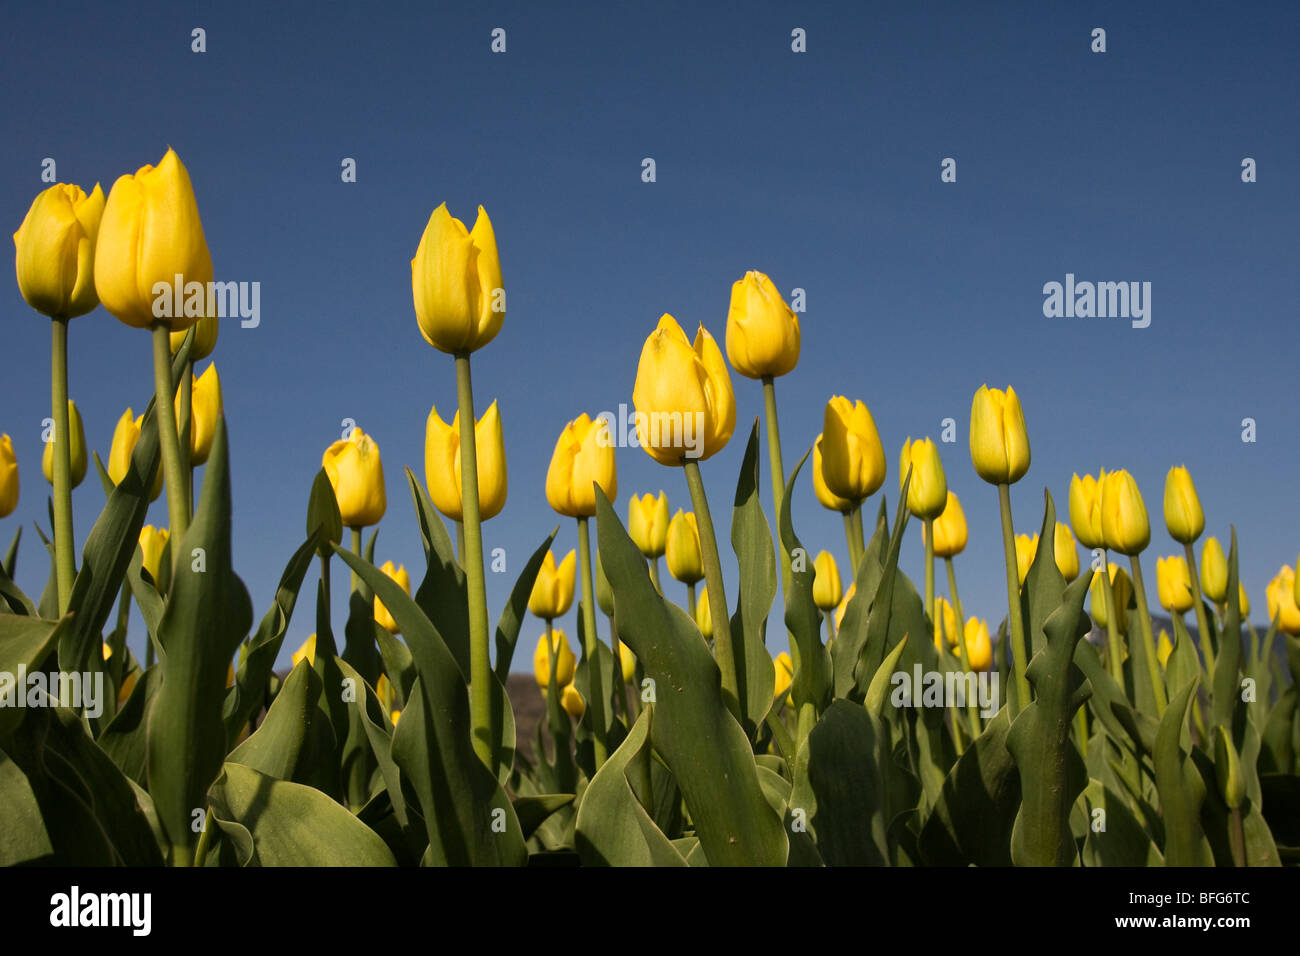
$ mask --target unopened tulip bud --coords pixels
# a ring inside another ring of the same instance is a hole
[[[729,360],[738,373],[752,379],[784,375],[793,369],[798,361],[800,349],[800,330],[798,318],[786,303],[769,277],[759,271],[751,271],[733,284],[726,330],[726,349]]]
[[[576,666],[576,659],[564,631],[557,628],[552,628],[552,642],[556,655],[556,684],[562,688],[572,682]],[[539,637],[534,656],[534,674],[539,687],[544,690],[550,686],[550,653],[547,647],[546,634]]]
[[[1174,556],[1157,558],[1157,588],[1159,601],[1162,607],[1173,613],[1184,613],[1192,608],[1194,604],[1188,567],[1184,556]]]
[[[218,336],[218,328],[219,318],[214,316],[200,319],[194,324],[195,336],[189,356],[190,362],[198,362],[208,357],[214,349]],[[173,355],[178,352],[187,334],[187,330],[169,332],[169,342],[170,350]]]
[[[1102,526],[1106,547],[1127,555],[1134,555],[1145,549],[1150,539],[1150,527],[1146,509],[1139,489],[1132,475],[1124,469],[1106,474],[1102,489]]]
[[[793,676],[793,664],[790,655],[786,652],[782,652],[773,659],[774,677],[774,699],[779,698],[791,687]]]
[[[918,518],[934,518],[939,516],[945,508],[947,500],[947,483],[937,448],[930,438],[913,441],[909,438],[903,445],[900,464],[900,489],[910,469],[911,477],[907,487],[907,508]]]
[[[1085,548],[1092,549],[1105,547],[1101,514],[1101,492],[1106,473],[1103,468],[1100,479],[1095,478],[1091,475],[1085,475],[1081,478],[1077,473],[1072,476],[1069,492],[1069,507],[1070,523],[1078,540]]]
[[[133,417],[132,409],[128,407],[118,421],[113,435],[107,467],[108,475],[115,485],[120,484],[128,472],[135,447],[139,439],[143,422],[143,416]],[[161,491],[163,480],[163,467],[161,461],[155,471],[154,483],[150,493],[150,501],[156,500]]]
[[[347,439],[333,442],[323,455],[322,464],[332,485],[344,525],[350,527],[364,527],[377,524],[386,511],[386,493],[383,469],[378,446],[358,427],[354,427]]]
[[[389,632],[393,634],[401,634],[400,628],[380,599],[376,596],[374,600],[373,614],[376,621]],[[400,565],[395,568],[391,561],[387,561],[382,565],[381,570],[385,575],[399,584],[406,593],[410,595],[410,577],[406,569]]]
[[[575,591],[576,553],[572,550],[557,564],[553,552],[548,550],[540,567],[529,598],[529,609],[536,616],[544,619],[553,620],[564,615],[572,606]]]
[[[548,502],[558,513],[571,517],[595,516],[596,500],[594,485],[599,485],[608,500],[617,495],[617,474],[614,443],[611,438],[607,421],[599,417],[594,420],[584,413],[565,426],[556,444],[546,478],[546,494]]]
[[[992,665],[992,646],[987,623],[981,619],[972,617],[967,620],[964,630],[964,639],[966,646],[969,666],[972,671],[985,671]]]
[[[585,711],[585,701],[580,693],[572,683],[563,689],[561,704],[564,710],[575,719],[581,719]]]
[[[83,423],[75,402],[68,400],[69,429],[71,436],[70,454],[71,474],[71,487],[76,488],[84,479],[87,469],[87,456]],[[44,443],[42,458],[42,471],[48,483],[53,484],[54,449],[60,438],[55,433],[49,441]]]
[[[98,183],[88,195],[77,185],[57,183],[38,194],[13,237],[16,249],[15,267],[20,294],[33,309],[49,317],[67,319],[83,315],[93,310],[99,303],[94,281],[94,265],[98,235],[106,200]]]
[[[426,421],[425,446],[425,462],[426,482],[432,503],[449,519],[463,521],[462,484],[462,463],[459,412],[454,415],[451,424],[444,423],[434,406]],[[506,501],[508,486],[504,438],[497,402],[493,402],[474,425],[477,468],[480,520],[486,521],[500,513]]]
[[[943,512],[934,521],[934,552],[937,557],[946,558],[955,556],[963,551],[967,545],[968,530],[964,512],[957,496],[949,489]],[[925,529],[923,525],[922,531],[924,543]]]
[[[7,434],[0,434],[0,518],[7,517],[16,509],[19,497],[19,478],[17,462],[14,454],[11,437]]]
[[[1054,547],[1054,557],[1058,569],[1068,582],[1077,578],[1080,568],[1077,548],[1074,537],[1069,526],[1058,521],[1055,526]]]
[[[648,493],[642,496],[633,495],[629,501],[628,534],[646,558],[657,558],[665,553],[670,518],[666,494],[661,490],[657,497]]]
[[[1284,565],[1268,586],[1266,593],[1270,621],[1277,620],[1279,630],[1289,635],[1300,636],[1300,604],[1297,600],[1296,575],[1294,569]]]
[[[1217,603],[1225,603],[1227,596],[1227,588],[1228,570],[1226,557],[1216,537],[1209,537],[1203,545],[1200,572],[1201,587],[1206,597]]]
[[[445,353],[470,353],[489,343],[500,331],[505,315],[504,285],[494,229],[487,213],[480,205],[473,230],[467,230],[463,222],[450,215],[444,202],[431,214],[411,264],[413,301],[420,331],[427,342]]]
[[[726,363],[713,337],[700,325],[693,343],[671,315],[665,314],[644,344],[638,366],[633,393],[638,441],[652,458],[664,465],[681,465],[688,458],[703,461],[724,448],[734,430],[736,412],[734,394]]]
[[[142,554],[142,566],[150,575],[154,582],[158,583],[162,556],[169,539],[169,531],[165,528],[156,528],[150,525],[144,525],[139,536],[139,544]]]
[[[1164,500],[1164,514],[1168,531],[1174,539],[1184,544],[1192,544],[1204,530],[1204,515],[1194,483],[1186,467],[1179,466],[1170,469],[1166,480]]]
[[[666,544],[666,561],[669,572],[677,580],[688,585],[697,583],[704,577],[701,548],[696,518],[693,512],[684,512],[679,509],[670,521]]]
[[[843,513],[849,513],[855,504],[852,500],[835,495],[826,484],[824,474],[824,465],[822,451],[823,435],[819,435],[814,444],[813,459],[813,478],[812,482],[815,496],[819,503],[827,509]]]
[[[823,549],[814,560],[813,599],[818,608],[825,612],[832,610],[839,604],[842,597],[842,584],[834,556]]]
[[[971,413],[970,440],[972,460],[976,471],[985,481],[995,484],[1011,484],[1022,478],[1030,466],[1030,451],[1022,408],[1013,387],[1008,386],[1006,391],[982,385],[974,396]]]
[[[870,410],[862,401],[850,402],[845,396],[833,396],[825,406],[820,446],[823,476],[830,493],[851,503],[861,501],[879,489],[885,480],[887,467],[882,443]]]
[[[713,636],[713,625],[708,596],[707,586],[701,589],[698,595],[695,618],[698,627],[706,640],[711,640]]]

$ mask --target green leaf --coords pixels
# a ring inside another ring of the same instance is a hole
[[[470,673],[470,655],[467,588],[465,573],[459,565],[454,547],[439,514],[433,506],[423,485],[415,477],[409,467],[405,471],[416,511],[427,562],[426,573],[415,593],[414,600],[437,630],[463,673]]]
[[[19,682],[19,672],[33,673],[43,667],[69,626],[71,621],[48,621],[33,616],[0,614],[0,676],[0,731],[0,738],[22,723],[25,710],[20,704],[26,701],[28,689]],[[14,702],[7,700],[8,695],[14,695]]]
[[[795,666],[791,688],[791,697],[796,713],[805,704],[811,704],[818,718],[830,703],[834,679],[831,657],[821,641],[821,616],[813,598],[814,567],[810,561],[803,563],[802,568],[792,567],[791,584],[785,602],[785,624],[792,637],[791,649]],[[793,529],[791,517],[791,503],[795,484],[811,450],[799,462],[786,483],[779,519],[781,540],[786,552],[792,555],[801,550],[808,554]]]
[[[1179,746],[1183,728],[1189,714],[1193,694],[1200,680],[1186,686],[1170,703],[1161,721],[1155,748],[1155,776],[1165,823],[1166,843],[1163,853],[1168,866],[1213,866],[1215,861],[1201,824],[1201,808],[1205,798],[1205,787],[1200,774],[1188,761],[1188,754]]]
[[[241,765],[278,779],[309,784],[314,763],[326,758],[325,754],[312,752],[312,723],[326,716],[317,707],[323,684],[306,660],[300,660],[285,680],[274,702],[257,730],[234,749],[227,758],[227,762]]]
[[[524,838],[528,839],[551,815],[574,802],[574,794],[533,794],[522,796],[516,796],[513,803]]]
[[[1088,866],[1110,866],[1143,867],[1164,865],[1164,860],[1155,844],[1140,822],[1133,814],[1124,799],[1100,781],[1091,778],[1085,792],[1090,811],[1089,820],[1090,824],[1083,851],[1084,864]]]
[[[495,645],[496,653],[494,669],[499,682],[504,686],[508,678],[522,623],[526,616],[528,602],[539,571],[559,529],[558,525],[530,557],[514,585],[509,598],[500,616],[495,633]]]
[[[332,543],[341,544],[343,539],[343,528],[341,514],[333,488],[326,471],[322,467],[315,476],[309,497],[306,526],[307,538],[318,541],[317,552],[321,557],[328,558],[329,554],[328,546]]]
[[[42,819],[41,808],[22,770],[0,749],[0,803],[5,807],[5,825],[0,830],[0,866],[9,866],[40,861],[53,855],[54,849]]]

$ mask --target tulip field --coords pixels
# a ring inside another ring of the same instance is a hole
[[[230,434],[250,423],[227,418],[212,354],[219,345],[212,262],[199,210],[209,202],[174,151],[120,179],[107,192],[59,182],[36,195],[15,234],[17,289],[51,330],[51,432],[39,469],[0,437],[0,527],[12,541],[0,565],[0,862],[15,864],[238,867],[291,865],[940,866],[1275,866],[1300,863],[1300,568],[1284,565],[1267,587],[1267,626],[1253,626],[1236,537],[1211,538],[1192,474],[1173,461],[1163,488],[1141,489],[1127,470],[1075,474],[1059,503],[1030,474],[1035,417],[1010,384],[970,386],[969,443],[945,462],[932,438],[907,439],[898,455],[886,454],[870,407],[854,397],[828,393],[820,435],[781,432],[779,383],[800,363],[801,320],[769,276],[753,270],[733,280],[728,314],[690,333],[671,314],[646,327],[631,393],[637,442],[620,448],[611,420],[578,408],[556,436],[544,497],[576,551],[539,539],[502,606],[489,606],[482,528],[507,502],[506,448],[497,404],[476,404],[473,359],[511,336],[497,236],[486,210],[463,222],[441,204],[411,243],[412,343],[422,336],[439,373],[456,380],[457,407],[429,412],[421,471],[404,470],[410,502],[388,502],[379,445],[358,427],[323,450],[319,473],[294,504],[307,518],[268,607],[255,608],[233,562]],[[101,307],[152,349],[154,381],[119,418],[106,463],[88,445],[66,373],[78,318]],[[966,615],[958,587],[968,539],[967,510],[991,507],[996,489],[1006,590],[999,620]],[[507,675],[530,665],[545,702],[544,732],[519,749]],[[419,533],[423,566],[376,565],[373,528],[382,520]],[[843,523],[844,541],[810,543],[791,518],[794,495],[810,495]],[[662,468],[664,490],[619,486],[618,459],[647,454]],[[4,528],[21,494],[40,495],[42,471],[50,491],[49,523]],[[106,500],[92,527],[73,532],[71,490],[87,480]],[[970,469],[992,488],[978,504],[950,492],[944,469]],[[43,592],[26,594],[14,581],[18,555],[50,566]],[[762,392],[765,414],[750,429],[737,422],[736,390]],[[1036,535],[1014,533],[1012,496],[1042,505]],[[710,458],[736,442],[745,450],[738,474],[718,474]],[[924,577],[912,581],[899,567],[903,547],[924,548]],[[703,472],[735,491],[729,502],[706,496]],[[144,524],[151,500],[165,499],[167,528]],[[344,620],[330,611],[337,593],[349,596]],[[286,646],[292,622],[314,634]],[[843,568],[827,548],[845,545]]]

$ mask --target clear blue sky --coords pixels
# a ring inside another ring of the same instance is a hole
[[[218,279],[261,282],[261,327],[224,327],[216,353],[232,442],[236,564],[261,618],[286,560],[303,538],[307,495],[323,451],[350,416],[381,446],[390,498],[376,556],[418,566],[423,560],[401,466],[423,473],[423,424],[433,402],[450,417],[456,398],[451,359],[423,343],[412,309],[408,266],[430,212],[441,202],[468,221],[481,202],[496,226],[510,308],[501,335],[473,358],[478,406],[499,398],[508,446],[511,491],[505,511],[486,526],[485,546],[507,549],[509,575],[488,575],[493,620],[526,556],[557,522],[563,550],[576,546],[575,524],[547,508],[543,479],[556,436],[569,418],[629,403],[641,345],[663,311],[723,338],[730,284],[751,267],[767,271],[782,290],[807,289],[801,363],[777,384],[788,466],[812,443],[831,393],[866,401],[886,443],[892,509],[900,444],[956,418],[958,442],[941,446],[950,485],[964,500],[972,543],[957,565],[965,608],[996,623],[1006,611],[995,491],[973,473],[966,439],[971,396],[981,383],[1015,386],[1025,406],[1034,464],[1013,492],[1017,531],[1037,530],[1046,485],[1064,512],[1070,473],[1125,466],[1138,478],[1153,519],[1153,558],[1176,550],[1160,519],[1164,472],[1176,463],[1192,469],[1213,535],[1238,527],[1243,575],[1260,618],[1266,581],[1300,549],[1297,424],[1297,49],[1300,9],[1291,4],[1024,4],[883,8],[854,4],[372,4],[30,5],[8,12],[0,46],[0,218],[16,230],[40,183],[41,160],[54,157],[60,181],[104,186],[175,147],[192,175]],[[48,322],[25,306],[12,279],[0,285],[5,324],[0,380],[0,430],[13,435],[24,489],[17,513],[0,523],[3,544],[25,524],[18,583],[38,594],[49,569],[31,522],[47,523],[39,431],[49,411]],[[70,379],[91,446],[106,457],[115,421],[128,404],[140,412],[152,391],[149,337],[99,310],[72,323]],[[1121,319],[1044,319],[1042,285],[1070,272],[1080,279],[1152,282],[1152,325],[1140,331]],[[736,376],[738,435],[703,471],[723,537],[745,436],[763,401],[758,383]],[[619,455],[621,512],[630,492],[666,489],[673,509],[688,503],[683,476],[628,448]],[[794,515],[805,543],[845,556],[841,519],[817,506],[805,476]],[[92,473],[74,496],[79,544],[104,500]],[[313,630],[312,572],[284,656]],[[913,525],[903,551],[906,572],[921,581],[920,529]],[[530,620],[516,666],[527,666],[539,628]],[[1259,182],[1241,183],[1242,157],[1257,159]],[[1090,53],[1090,31],[1106,28],[1108,52]],[[340,182],[342,158],[356,158],[358,182]],[[944,157],[957,159],[957,183],[939,182]],[[489,51],[492,28],[507,30],[507,53]],[[191,28],[206,29],[207,53],[191,53]],[[1242,418],[1257,420],[1258,442],[1242,444]],[[657,160],[657,183],[641,182],[642,158]],[[791,52],[793,28],[807,30],[807,53]],[[786,644],[779,624],[768,637],[774,652]],[[149,521],[167,521],[162,499]]]

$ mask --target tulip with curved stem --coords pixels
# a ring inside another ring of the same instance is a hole
[[[189,509],[186,499],[182,460],[173,398],[174,390],[170,367],[171,357],[169,339],[170,328],[166,322],[156,322],[152,327],[156,400],[155,421],[158,428],[168,503],[170,540],[178,543],[172,553],[173,573],[178,566],[181,547],[189,522]]]
[[[712,619],[715,654],[721,675],[721,685],[724,701],[735,717],[740,720],[739,684],[731,638],[727,605],[716,537],[709,507],[697,460],[685,458],[683,465],[698,526],[707,595]]]
[[[1139,618],[1144,654],[1146,658],[1156,704],[1158,717],[1163,717],[1168,703],[1159,663],[1142,574],[1139,553],[1133,553],[1130,557],[1132,571],[1134,591],[1138,604]]]
[[[603,684],[598,653],[598,640],[596,632],[595,599],[588,518],[584,516],[577,516],[580,558],[582,569],[582,609],[584,629],[584,651],[588,665],[588,686],[592,719],[592,732],[595,766],[598,771],[607,758],[608,751],[605,737]],[[616,670],[622,665],[616,660],[614,665]]]
[[[1207,674],[1212,684],[1215,658],[1211,643],[1208,619],[1205,611],[1200,584],[1198,569],[1194,548],[1190,542],[1184,545],[1198,628],[1198,636]]]
[[[56,579],[59,615],[67,612],[75,576],[75,547],[72,523],[71,488],[71,434],[68,404],[67,367],[67,341],[68,319],[55,316],[52,320],[51,384],[55,442],[53,448],[53,494]]]

